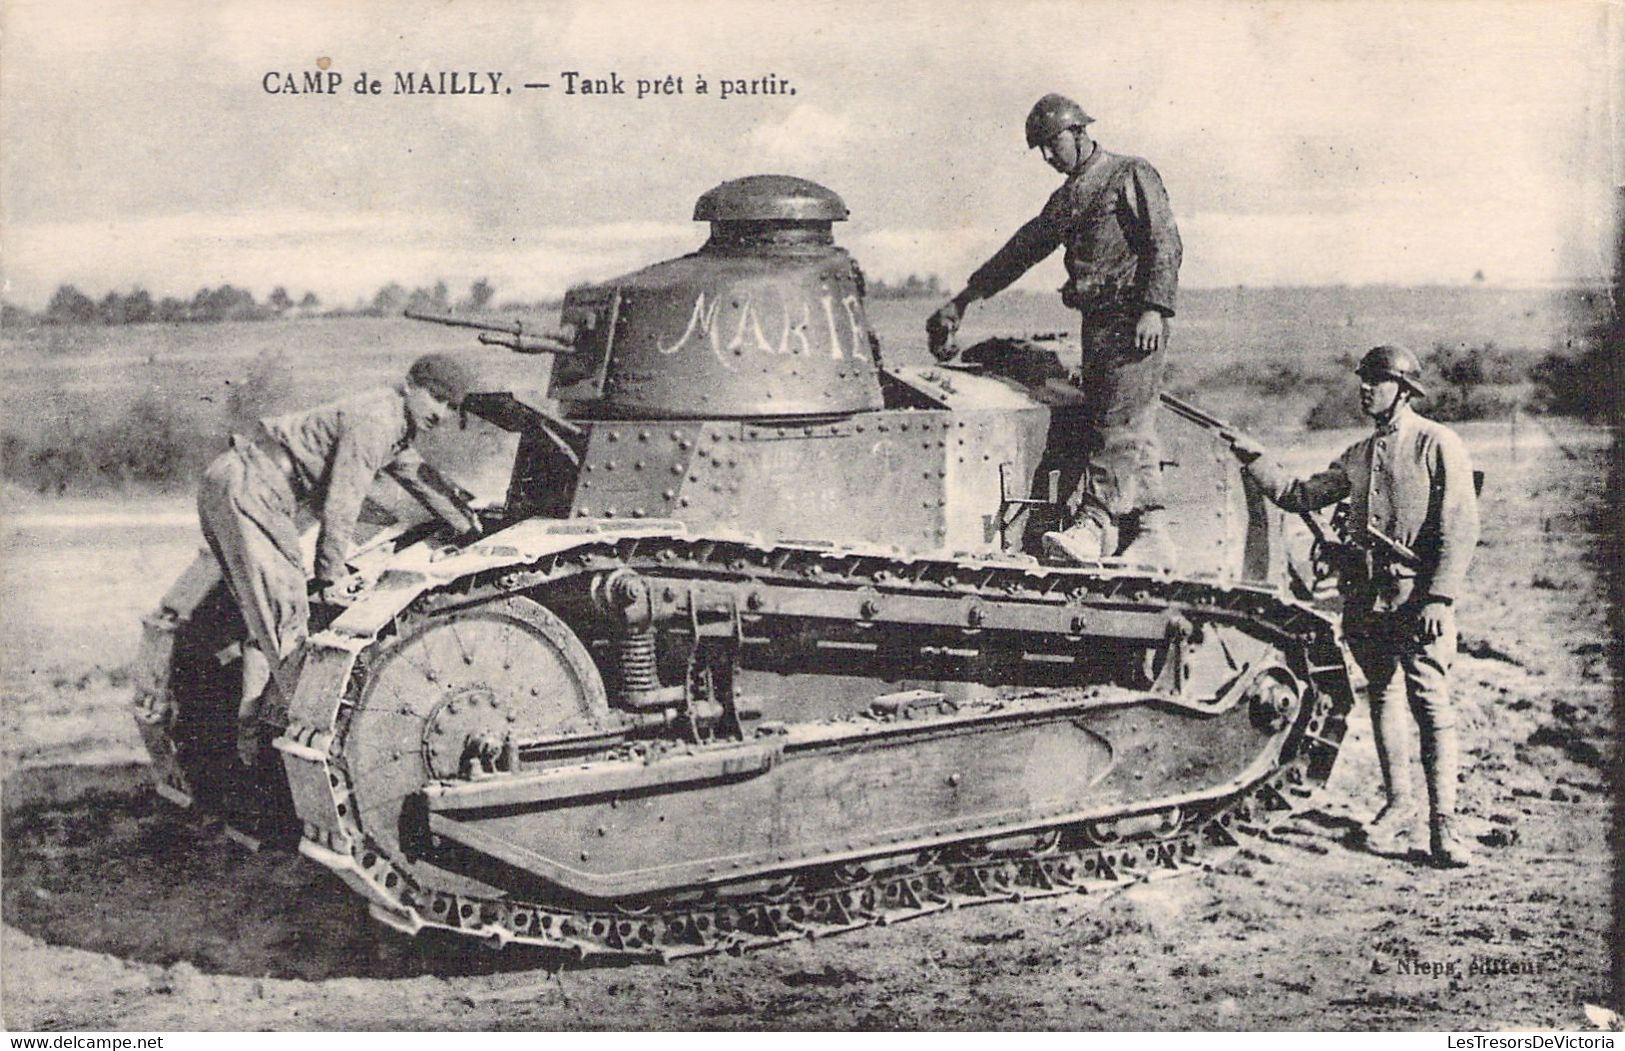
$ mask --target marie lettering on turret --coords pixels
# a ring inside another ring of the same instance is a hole
[[[832,295],[818,296],[816,316],[813,301],[771,289],[756,293],[734,289],[731,295],[715,296],[709,303],[703,290],[696,297],[685,328],[670,342],[657,340],[657,348],[662,355],[672,355],[688,346],[707,346],[719,362],[730,371],[736,368],[729,355],[740,356],[747,352],[781,356],[826,352],[832,360],[862,360],[859,351],[867,346],[866,327],[857,296],[846,295],[838,303]],[[732,308],[724,314],[724,301]]]

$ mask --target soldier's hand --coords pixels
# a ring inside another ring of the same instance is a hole
[[[352,574],[336,582],[317,578],[310,580],[307,586],[311,600],[324,605],[346,606],[353,602],[358,594],[363,582],[358,576]]]
[[[960,308],[955,301],[950,300],[929,318],[926,325],[929,350],[939,360],[945,360],[953,356],[956,351],[952,344],[952,336],[957,332],[962,314]]]
[[[347,606],[355,602],[360,594],[365,582],[356,576],[336,582],[330,586],[324,594],[326,600],[330,605]]]
[[[1445,602],[1428,602],[1422,607],[1420,615],[1420,634],[1423,640],[1430,641],[1441,638],[1446,631],[1449,607]]]
[[[1135,331],[1136,347],[1142,353],[1150,353],[1160,348],[1163,344],[1165,332],[1165,319],[1159,311],[1147,310],[1140,315]]]
[[[1262,445],[1250,436],[1239,434],[1229,435],[1229,446],[1231,451],[1242,464],[1249,464],[1263,456],[1266,451]]]

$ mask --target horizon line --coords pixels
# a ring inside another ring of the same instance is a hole
[[[1249,291],[1250,292],[1308,291],[1308,290],[1380,290],[1380,289],[1427,290],[1427,289],[1476,290],[1485,292],[1588,291],[1611,291],[1615,280],[1604,277],[1498,284],[1496,281],[1325,282],[1324,283],[1285,284],[1253,284],[1248,282],[1182,284],[1181,290],[1190,292]],[[185,296],[168,292],[155,292],[139,282],[112,286],[98,293],[91,293],[71,282],[60,283],[38,308],[0,293],[0,305],[27,313],[43,313],[48,307],[50,297],[63,288],[71,287],[96,302],[110,294],[128,295],[145,290],[154,300],[173,299],[186,303],[199,292],[231,286],[255,295],[254,287],[225,280],[220,285],[206,285]],[[298,287],[299,295],[314,292],[328,309],[348,309],[350,305],[367,302],[369,295],[330,298],[313,288]],[[506,301],[520,303],[561,303],[568,291],[530,296],[517,292]],[[1000,296],[1054,297],[1054,290],[1012,288],[1000,293]],[[918,277],[928,281],[934,274],[910,275],[890,281],[885,278],[869,278],[891,286],[907,281],[907,276]],[[279,282],[262,294],[268,297],[276,288],[283,288],[291,297],[296,294],[295,287]],[[583,282],[570,288],[589,287],[611,283],[609,281]],[[387,288],[391,283],[409,291],[413,289],[398,281],[385,282],[377,291]],[[952,295],[948,285],[942,283],[943,295]],[[932,296],[884,297],[930,299]],[[438,278],[435,283],[448,283]]]

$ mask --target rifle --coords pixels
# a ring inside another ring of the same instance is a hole
[[[479,343],[503,347],[524,354],[570,354],[576,351],[574,326],[566,325],[560,329],[539,329],[527,331],[524,322],[516,320],[504,323],[486,322],[406,310],[403,315],[409,319],[457,327],[480,330]]]
[[[1161,401],[1177,415],[1206,429],[1214,432],[1217,438],[1231,445],[1236,438],[1242,436],[1243,432],[1216,417],[1173,395],[1164,392],[1160,394]]]
[[[1312,512],[1302,511],[1296,513],[1310,531],[1312,538],[1310,561],[1316,585],[1334,577],[1342,579],[1362,570],[1369,572],[1369,549],[1348,540],[1346,504],[1333,514],[1331,535]],[[1175,414],[1214,433],[1217,438],[1229,444],[1244,436],[1245,432],[1171,394],[1161,392],[1160,399]],[[1404,550],[1403,556],[1413,560],[1415,556]],[[1374,537],[1380,542],[1386,542],[1386,538]],[[1398,555],[1402,552],[1397,547],[1393,554]]]

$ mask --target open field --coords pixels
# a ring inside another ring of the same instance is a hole
[[[376,927],[338,881],[296,855],[242,853],[218,831],[160,807],[145,785],[126,681],[139,621],[197,546],[188,497],[8,503],[0,623],[0,772],[4,772],[3,1013],[6,1026],[20,1029],[355,1028],[1451,1028],[1582,1027],[1582,1004],[1608,1000],[1612,719],[1600,546],[1607,435],[1597,429],[1524,427],[1514,450],[1504,423],[1463,427],[1478,465],[1488,470],[1484,539],[1460,616],[1464,651],[1456,680],[1467,764],[1462,800],[1480,864],[1464,874],[1441,873],[1357,850],[1350,831],[1379,804],[1375,761],[1361,704],[1331,782],[1309,809],[1217,870],[1096,900],[1075,897],[993,906],[746,956],[659,967],[550,969],[555,963],[515,954],[426,955]],[[1293,450],[1296,465],[1320,465],[1354,434],[1323,434]]]
[[[158,422],[170,429],[183,457],[201,458],[246,418],[289,410],[397,378],[415,357],[430,350],[459,350],[478,362],[495,388],[546,386],[547,360],[479,346],[472,333],[395,318],[319,319],[170,325],[22,327],[0,334],[0,434],[48,448],[70,446],[142,407],[136,422]],[[1341,359],[1381,342],[1403,342],[1423,353],[1434,346],[1498,347],[1526,365],[1578,341],[1602,302],[1595,294],[1576,291],[1451,288],[1328,288],[1324,289],[1188,290],[1174,324],[1169,384],[1245,424],[1292,425],[1302,420],[1318,391],[1281,389],[1282,376],[1336,373]],[[971,308],[962,335],[963,346],[990,335],[1074,332],[1077,319],[1052,295],[1008,294]],[[868,305],[887,362],[925,362],[924,320],[938,304],[928,300],[876,300]],[[183,485],[197,464],[188,459],[174,480]],[[97,438],[104,443],[121,440],[123,431]],[[1260,382],[1269,391],[1269,405],[1261,404]],[[557,316],[534,319],[553,325]]]

